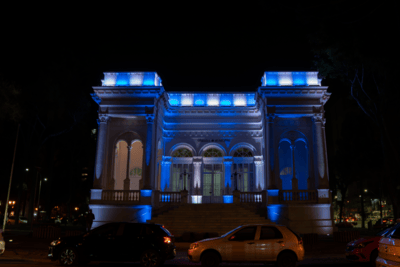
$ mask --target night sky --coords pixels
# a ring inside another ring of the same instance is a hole
[[[18,86],[26,94],[42,101],[42,110],[58,103],[57,99],[68,99],[69,103],[75,103],[74,95],[86,97],[90,103],[91,86],[100,86],[103,72],[132,71],[157,71],[167,91],[217,90],[222,91],[255,91],[261,84],[260,80],[264,71],[315,71],[310,36],[320,29],[321,23],[338,24],[338,30],[353,20],[365,20],[367,24],[384,16],[390,7],[370,1],[349,4],[345,1],[333,1],[321,4],[295,4],[290,2],[274,3],[270,1],[226,2],[220,3],[199,1],[173,3],[148,1],[147,5],[141,4],[127,5],[111,2],[105,4],[68,6],[26,6],[2,11],[2,44],[0,66],[0,77]],[[4,141],[1,159],[0,196],[3,200],[8,181],[17,124],[2,118],[1,136]],[[333,108],[336,96],[334,94],[327,105],[327,125],[328,151],[334,147],[334,138],[339,134],[333,131],[333,122],[339,125],[344,112],[340,107]],[[324,80],[322,85],[329,85],[331,92],[336,90],[337,99],[343,97],[342,83]],[[86,120],[92,127],[96,127],[96,105],[92,102]],[[344,98],[350,110],[360,112],[355,102]],[[20,157],[17,153],[17,168],[23,168]],[[61,116],[60,120],[68,125],[70,119]],[[338,116],[331,120],[328,116]]]

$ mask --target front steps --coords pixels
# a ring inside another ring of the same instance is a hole
[[[262,217],[238,204],[187,204],[173,210],[166,212],[159,216],[147,221],[147,222],[161,224],[165,226],[174,236],[179,237],[188,232],[199,233],[217,233],[221,235],[243,224],[265,224],[272,223],[271,221]]]

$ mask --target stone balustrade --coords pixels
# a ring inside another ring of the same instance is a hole
[[[263,192],[240,192],[240,202],[243,203],[261,203],[266,202],[266,191],[261,191]]]
[[[318,194],[317,190],[280,190],[279,193],[279,201],[280,203],[284,203],[291,202],[291,203],[296,202],[306,202],[317,203],[318,201]]]
[[[135,203],[140,204],[141,194],[140,190],[103,190],[102,193],[101,198],[101,202],[104,203],[119,203],[124,202]]]

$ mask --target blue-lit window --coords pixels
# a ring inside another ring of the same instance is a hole
[[[174,164],[172,165],[171,190],[173,192],[180,192],[180,191],[185,189],[186,188],[189,192],[191,188],[190,181],[193,180],[193,165],[191,164]]]

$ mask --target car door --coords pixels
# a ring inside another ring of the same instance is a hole
[[[261,226],[259,237],[255,242],[255,249],[256,259],[259,261],[275,261],[277,258],[277,256],[284,247],[285,243],[284,242],[284,238],[281,232],[276,227],[272,226]]]
[[[90,259],[105,260],[116,260],[116,254],[118,254],[118,250],[116,247],[116,242],[115,237],[118,230],[121,224],[115,223],[110,223],[101,226],[91,231],[84,236],[83,247],[84,245],[84,250],[88,255]]]
[[[139,260],[140,255],[142,250],[141,247],[143,244],[143,239],[141,236],[142,226],[143,228],[142,224],[134,223],[126,223],[124,228],[123,235],[121,239],[121,246],[122,258],[123,258],[128,261],[134,261]]]
[[[255,254],[255,237],[257,230],[257,226],[249,226],[239,230],[229,237],[229,241],[231,245],[231,250],[230,248],[231,255],[227,256],[233,261],[256,261]]]
[[[400,227],[396,227],[390,231],[385,237],[380,240],[379,245],[379,257],[385,260],[393,261],[400,265]]]

